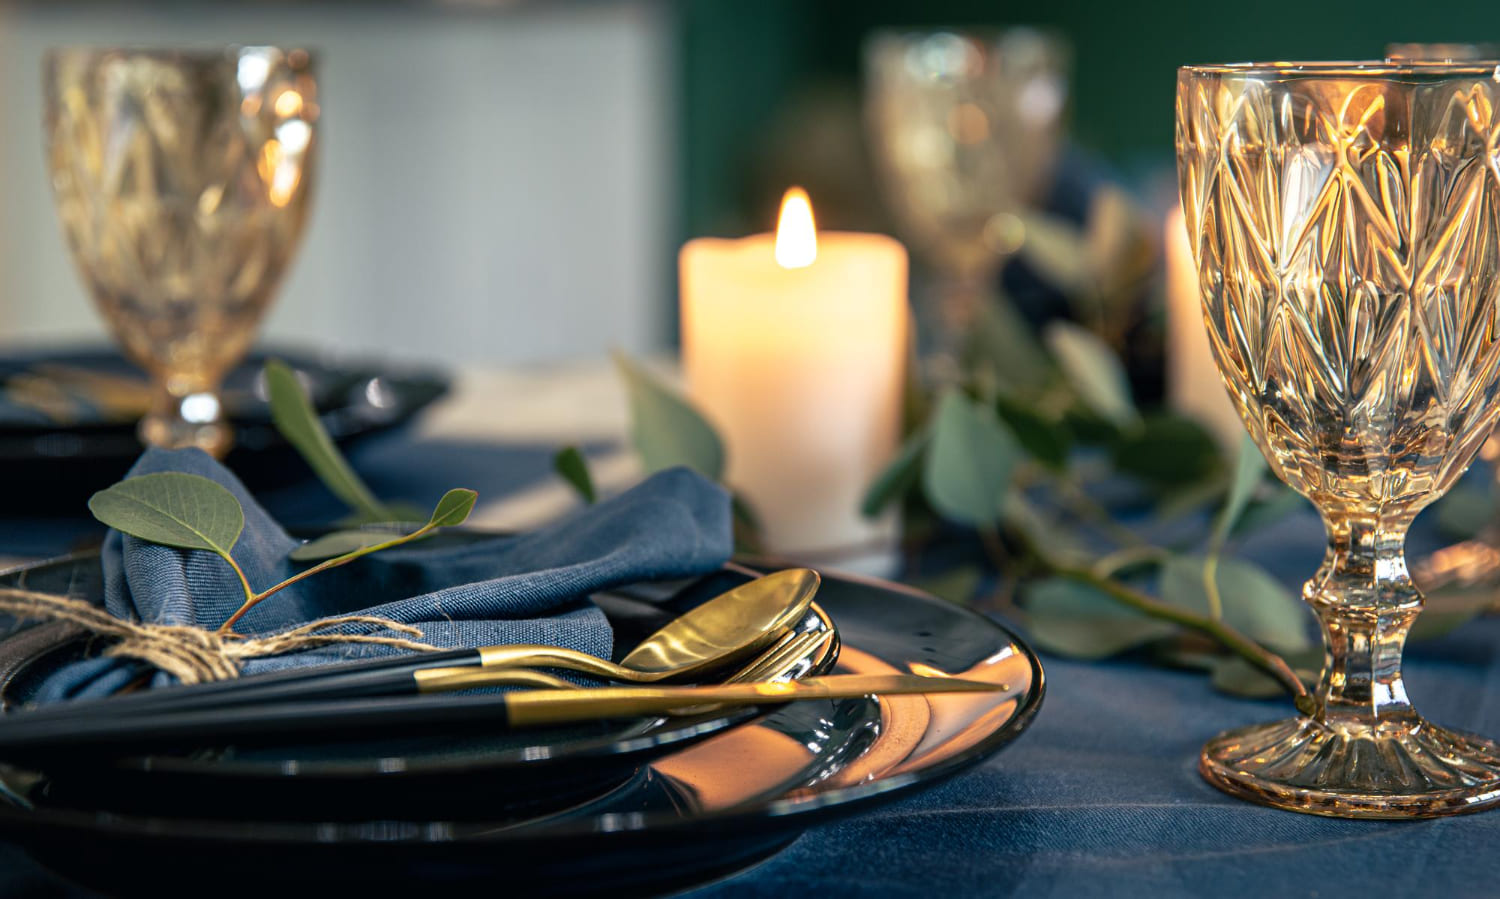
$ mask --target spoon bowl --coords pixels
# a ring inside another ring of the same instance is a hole
[[[617,665],[576,650],[532,645],[487,647],[480,650],[480,666],[487,669],[515,667],[560,668],[620,681],[646,683],[688,678],[750,656],[768,647],[804,617],[821,582],[818,573],[810,569],[800,568],[779,571],[739,586],[679,616],[645,639]]]

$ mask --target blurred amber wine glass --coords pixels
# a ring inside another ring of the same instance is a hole
[[[198,51],[82,47],[53,49],[44,61],[46,150],[56,206],[67,243],[102,316],[129,358],[149,373],[155,397],[139,431],[145,444],[172,448],[194,446],[221,457],[233,442],[218,394],[225,373],[244,357],[301,237],[307,215],[319,113],[313,59],[306,50],[248,46]]]

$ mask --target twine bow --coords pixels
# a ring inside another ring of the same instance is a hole
[[[91,604],[63,596],[13,588],[0,588],[0,611],[22,619],[65,621],[80,626],[93,635],[116,641],[103,653],[109,657],[139,659],[189,684],[238,678],[242,661],[337,644],[370,644],[422,652],[437,652],[440,648],[414,639],[423,637],[422,630],[377,616],[351,615],[328,618],[269,636],[249,637],[188,626],[147,624],[122,620]],[[404,637],[327,633],[328,629],[347,624],[364,624],[400,633]]]

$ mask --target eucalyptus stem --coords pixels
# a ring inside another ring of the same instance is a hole
[[[1135,547],[1146,547],[1150,544],[1134,532],[1115,521],[1108,511],[1099,505],[1082,490],[1079,484],[1067,477],[1058,477],[1056,481],[1059,491],[1059,497],[1065,506],[1082,520],[1099,528],[1121,543]]]
[[[252,593],[243,573],[233,561],[229,559],[245,586],[247,593],[247,601],[218,628],[218,633],[227,634],[231,632],[233,625],[258,604],[281,590],[316,574],[348,563],[367,555],[420,539],[438,528],[437,524],[430,522],[412,533],[395,537],[390,540],[357,549],[345,554],[328,559],[258,593]]]
[[[1299,710],[1310,714],[1313,700],[1305,686],[1287,662],[1222,620],[1200,616],[1160,601],[1111,577],[1100,574],[1092,568],[1070,564],[1053,556],[1023,532],[1017,532],[1017,537],[1029,553],[1053,574],[1091,586],[1118,602],[1151,617],[1169,621],[1205,635],[1271,676],[1292,694]]]
[[[255,601],[256,593],[250,585],[247,577],[244,571],[228,551],[218,553],[228,564],[238,578],[241,584],[246,597],[246,604]]]

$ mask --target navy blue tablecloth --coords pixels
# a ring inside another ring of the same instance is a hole
[[[1290,702],[1237,700],[1212,691],[1203,675],[1163,670],[1134,662],[1081,663],[1044,655],[1048,695],[1033,728],[1011,747],[976,769],[857,817],[812,829],[776,857],[727,880],[685,894],[693,899],[763,896],[1204,896],[1490,895],[1500,891],[1500,812],[1418,822],[1372,822],[1325,819],[1253,806],[1219,793],[1200,778],[1194,767],[1200,744],[1221,730],[1291,714]],[[1500,619],[1476,622],[1443,639],[1413,646],[1408,653],[1407,686],[1420,710],[1442,724],[1500,737]],[[435,490],[462,481],[491,496],[549,477],[543,449],[516,449],[497,457],[495,448],[457,447]],[[1244,550],[1293,584],[1310,574],[1321,554],[1321,527],[1310,513],[1284,522],[1249,543]],[[50,877],[17,852],[0,844],[0,895],[84,896]],[[418,451],[396,437],[357,453],[354,462],[376,479],[413,491],[399,476]],[[1416,552],[1436,537],[1419,529],[1413,539]],[[273,496],[267,501],[274,513],[293,517]],[[20,530],[0,521],[0,541]],[[304,494],[296,501],[304,511],[318,506]],[[474,468],[460,465],[472,453]]]

